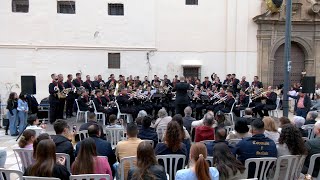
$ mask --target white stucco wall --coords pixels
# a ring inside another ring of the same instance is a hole
[[[54,72],[66,75],[70,73],[74,74],[80,70],[85,74],[95,75],[102,74],[106,79],[111,72],[117,75],[122,74],[127,76],[131,74],[140,76],[157,74],[161,76],[167,73],[171,79],[175,74],[182,75],[182,65],[201,65],[201,74],[202,78],[214,72],[218,73],[223,80],[226,73],[235,73],[239,76],[246,75],[250,81],[257,71],[257,46],[256,35],[257,27],[251,19],[260,13],[261,0],[199,0],[199,6],[185,6],[185,0],[94,0],[87,1],[76,0],[76,14],[56,14],[56,1],[30,0],[30,6],[29,13],[11,13],[11,0],[2,0],[0,4],[0,48],[0,93],[3,99],[6,94],[5,83],[16,83],[20,85],[20,75],[35,75],[37,79],[37,96],[40,100],[47,95],[47,88],[50,81],[50,74]],[[108,16],[107,9],[107,2],[124,2],[124,16]],[[121,69],[107,69],[108,52],[121,52]],[[148,68],[146,54],[151,51],[150,56],[151,72]],[[15,91],[20,92],[17,87]]]

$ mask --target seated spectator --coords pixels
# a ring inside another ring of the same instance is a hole
[[[209,110],[208,111],[201,120],[193,121],[191,125],[192,128],[195,128],[199,126],[203,126],[205,124],[203,122],[207,114],[209,114],[213,116],[214,116],[214,115],[213,111]],[[216,126],[214,123],[213,128]]]
[[[51,139],[50,135],[47,133],[42,133],[44,134],[40,134],[33,143],[33,158],[36,159],[36,155],[37,145],[38,145],[40,141],[47,139]]]
[[[46,126],[45,124],[41,124],[39,127],[39,123],[40,125],[38,117],[35,115],[30,115],[28,118],[27,123],[28,121],[29,126],[26,127],[26,129],[31,129],[35,131],[36,131],[36,136],[38,136],[43,133],[45,133]]]
[[[6,150],[1,149],[0,152],[0,168],[4,168],[5,163],[7,158],[7,154]]]
[[[112,177],[112,172],[108,161],[109,157],[108,158],[108,159],[104,157],[98,157],[97,153],[96,144],[95,140],[92,138],[87,138],[82,141],[81,142],[79,153],[77,157],[72,165],[71,170],[73,175],[86,174],[108,174],[110,175],[110,179],[114,179]],[[94,126],[96,125],[91,125]]]
[[[123,126],[122,126],[118,124],[117,125],[116,119],[117,121],[117,116],[113,114],[109,116],[109,119],[110,125],[107,125],[106,128],[123,128]]]
[[[252,135],[249,131],[249,126],[248,128],[247,121],[244,119],[238,119],[240,120],[236,121],[234,129],[235,129],[234,131],[230,131],[229,134],[226,139],[228,140],[233,139],[242,139],[247,137],[251,137]]]
[[[55,151],[56,149],[56,153],[65,153],[69,155],[70,157],[71,165],[74,160],[74,149],[72,144],[71,141],[73,134],[71,134],[69,125],[67,123],[65,120],[56,120],[53,125],[56,135],[51,136],[52,139],[56,146]]]
[[[307,115],[305,123],[305,125],[311,124],[315,124],[317,122],[316,119],[318,116],[318,112],[316,111],[310,111]]]
[[[288,124],[283,126],[280,136],[279,140],[279,144],[277,144],[277,155],[278,157],[286,155],[306,155],[306,149],[304,145],[304,141],[302,137],[298,128],[291,124]],[[288,167],[288,163],[286,162],[282,162],[280,170],[280,179],[284,179],[286,170]]]
[[[277,130],[274,119],[268,116],[267,116],[263,118],[264,128],[265,129],[264,133],[265,137],[267,137],[271,139],[275,142],[279,142],[278,141],[280,135]]]
[[[119,163],[121,159],[125,157],[133,156],[137,156],[137,149],[138,145],[143,141],[141,139],[137,138],[138,130],[138,128],[136,124],[132,122],[127,125],[127,140],[120,141],[117,145],[116,148],[116,156]],[[124,170],[125,174],[124,175],[125,179],[127,179],[128,171],[130,167],[129,164],[126,164]]]
[[[96,124],[94,124],[88,127],[88,133],[90,138],[94,140],[95,144],[95,149],[97,150],[96,154],[99,156],[107,156],[109,164],[113,165],[116,161],[116,157],[115,154],[112,149],[111,143],[107,141],[100,138],[101,134],[101,132],[99,126]],[[75,152],[75,156],[78,156],[78,153],[80,149],[81,145],[83,141],[79,141],[81,142],[77,143]],[[116,172],[114,171],[113,171],[114,173]]]
[[[166,127],[168,124],[172,119],[172,117],[170,116],[168,116],[167,111],[163,108],[159,110],[158,113],[158,117],[159,117],[156,121],[151,127],[155,129],[156,129],[157,132],[158,130],[158,128],[161,127]]]
[[[213,154],[213,165],[214,163],[219,172],[219,178],[223,180],[236,180],[244,178],[246,178],[244,174],[245,168],[243,164],[238,160],[235,157],[230,150],[230,147],[226,144],[221,142],[216,144],[214,148],[215,150]]]
[[[35,163],[27,168],[25,172],[24,171],[24,176],[28,176],[47,177],[53,177],[58,178],[62,180],[69,180],[69,178],[70,174],[65,166],[64,166],[60,164],[64,164],[65,160],[64,158],[60,158],[58,164],[56,161],[56,148],[55,144],[52,140],[48,139],[42,141],[37,145],[37,149],[42,149],[36,151],[36,158]]]
[[[214,117],[210,114],[207,113],[205,116],[204,121],[203,120],[204,125],[202,126],[196,127],[195,134],[195,142],[199,142],[205,140],[214,140],[214,128],[212,128],[213,123],[214,121]]]
[[[289,118],[283,116],[283,118],[282,116],[279,120],[279,125],[278,132],[281,133],[282,127],[287,124],[291,124],[291,122]]]
[[[296,127],[299,129],[302,135],[302,137],[308,137],[308,131],[303,129],[302,130],[302,126],[303,126],[305,122],[305,118],[304,118],[300,116],[294,116],[293,118],[293,122],[292,122],[295,126]]]
[[[305,145],[307,149],[308,153],[308,154],[305,161],[304,166],[302,173],[306,174],[308,170],[311,156],[315,154],[316,154],[320,153],[320,121],[319,121],[315,123],[314,129],[314,133],[316,136],[316,138],[312,139],[309,140],[305,142]],[[314,170],[312,174],[312,177],[318,177],[318,175],[320,167],[320,159],[318,158],[315,163]]]
[[[177,154],[181,154],[186,156],[187,159],[187,151],[186,147],[182,142],[183,136],[181,132],[181,128],[179,124],[175,121],[171,121],[168,125],[166,132],[165,139],[164,143],[158,143],[155,149],[155,154],[158,155]]]
[[[215,147],[216,144],[221,142],[226,144],[230,149],[232,152],[233,153],[235,154],[235,148],[233,146],[229,145],[229,143],[230,142],[226,141],[226,129],[222,127],[217,127],[215,130],[215,140],[211,142],[205,142],[206,147],[207,149],[207,153],[209,156],[213,156]]]
[[[191,126],[192,122],[196,121],[196,119],[192,117],[191,118],[192,112],[192,110],[190,106],[189,106],[185,108],[184,111],[185,117],[183,117],[183,126],[185,127],[189,134],[191,134]]]
[[[244,116],[237,119],[245,120],[247,123],[247,125],[250,125],[252,121],[256,119],[256,118],[253,117],[253,112],[251,108],[246,108],[244,111]]]
[[[138,127],[139,130],[142,126],[143,117],[137,117],[135,120],[136,123]]]
[[[158,142],[158,136],[156,132],[153,128],[149,127],[151,126],[152,118],[149,116],[144,116],[143,119],[142,123],[142,127],[139,129],[138,138],[142,139],[143,140],[153,140],[154,142],[154,146],[156,146]]]
[[[205,145],[202,143],[196,143],[191,146],[190,153],[190,168],[186,169],[182,169],[178,171],[177,172],[175,178],[177,180],[184,180],[188,179],[197,180],[195,179],[202,180],[218,180],[219,178],[219,174],[218,170],[214,167],[209,167],[207,160],[206,162],[207,155],[207,151]]]
[[[238,160],[239,160],[244,164],[245,160],[250,158],[271,157],[277,157],[277,151],[275,142],[272,139],[265,137],[264,132],[264,125],[263,121],[256,119],[258,120],[254,120],[251,124],[251,132],[253,136],[242,139],[236,146],[236,153],[238,156]]]
[[[142,179],[164,180],[168,179],[167,178],[165,170],[162,165],[158,165],[158,164],[153,148],[150,143],[144,141],[139,144],[139,145],[137,149],[137,165],[136,167],[129,170],[128,175],[128,180],[131,179],[135,180]]]
[[[19,147],[22,148],[27,149],[31,149],[32,151],[33,147],[33,142],[35,141],[36,137],[36,132],[33,130],[30,129],[28,130],[23,131],[23,132],[18,143]]]
[[[148,115],[146,111],[144,110],[140,110],[137,116],[138,117],[142,117],[142,118]]]
[[[217,127],[222,127],[229,126],[232,124],[228,121],[226,121],[225,115],[222,111],[218,111],[215,115],[215,116],[214,118],[217,123]]]
[[[88,112],[88,122],[83,124],[80,126],[79,131],[88,130],[88,127],[94,124],[98,125],[100,129],[101,132],[103,132],[103,127],[97,122],[96,115],[94,112]]]

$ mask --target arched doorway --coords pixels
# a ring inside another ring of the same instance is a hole
[[[305,56],[304,52],[301,48],[298,43],[294,42],[292,42],[291,47],[291,61],[292,61],[291,65],[290,80],[290,84],[296,83],[301,81],[301,73],[305,68]],[[284,83],[284,55],[284,44],[282,44],[277,50],[274,57],[275,57],[274,67],[273,80],[273,86],[277,86]]]

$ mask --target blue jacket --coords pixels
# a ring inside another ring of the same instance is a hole
[[[158,137],[157,133],[154,129],[149,127],[150,128],[145,128],[142,126],[139,130],[139,132],[137,136],[139,138],[143,140],[153,140],[154,142],[154,146],[155,148],[158,142]]]
[[[205,143],[207,150],[208,157],[209,156],[213,156],[214,148],[214,146],[218,143],[226,143],[224,144],[228,145],[229,148],[231,152],[235,155],[236,151],[236,148],[230,145],[229,145],[228,141],[220,140],[222,141],[214,141],[206,143]]]
[[[253,137],[248,137],[241,140],[236,146],[236,153],[238,156],[238,160],[240,160],[244,165],[245,160],[251,158],[273,157],[277,157],[277,150],[276,145],[274,141],[268,138],[263,134],[259,134],[255,135],[251,136]]]

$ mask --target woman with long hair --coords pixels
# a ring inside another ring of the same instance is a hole
[[[19,130],[20,135],[26,127],[27,123],[27,119],[28,111],[29,111],[28,104],[26,100],[26,96],[25,95],[21,93],[19,96],[17,110],[18,110],[18,114]]]
[[[166,173],[163,167],[163,166],[158,165],[153,148],[150,143],[146,142],[147,141],[142,141],[139,145],[137,149],[137,164],[136,168],[130,169],[128,173],[128,178],[126,179],[135,180],[142,180],[146,179],[157,180],[166,180],[167,178]]]
[[[243,175],[245,168],[241,162],[235,158],[234,154],[230,151],[229,147],[224,143],[217,143],[214,147],[215,150],[213,156],[213,162],[216,168],[218,169],[219,173],[219,178],[222,180],[235,180],[244,178]]]
[[[32,151],[33,147],[33,144],[36,139],[36,132],[34,130],[28,129],[29,130],[25,130],[20,138],[20,139],[18,143],[19,147],[22,148],[27,149],[31,149]]]
[[[9,118],[9,125],[7,127],[9,126],[10,134],[12,136],[16,136],[18,135],[16,123],[17,123],[18,116],[17,115],[17,106],[18,108],[17,98],[18,98],[16,93],[15,92],[11,92],[7,101],[7,105],[6,109],[8,110],[7,115],[8,120]],[[8,133],[6,128],[6,136]]]
[[[110,179],[113,179],[112,174],[112,172],[109,164],[107,158],[103,157],[98,157],[97,154],[96,149],[96,145],[94,139],[90,138],[85,138],[81,143],[79,152],[71,168],[72,174],[76,175],[81,174],[108,174],[110,175]]]
[[[37,137],[33,143],[33,156],[34,160],[36,158],[36,154],[37,146],[38,145],[40,141],[47,139],[51,139],[50,135],[48,133],[44,133],[42,134],[41,134]]]
[[[192,179],[193,180],[218,180],[219,178],[219,174],[218,170],[214,167],[209,167],[209,165],[207,161],[206,162],[207,154],[207,150],[204,144],[200,142],[192,145],[190,151],[190,165],[189,169],[184,169],[177,171],[175,179],[178,180]]]
[[[25,172],[24,176],[28,176],[47,177],[52,177],[59,178],[62,180],[69,180],[70,173],[68,171],[66,167],[56,162],[56,149],[55,144],[52,140],[48,139],[42,141],[37,145],[37,149],[42,149],[36,151],[36,160],[34,164],[28,167],[26,171]]]
[[[264,130],[265,128],[264,134],[265,136],[271,139],[275,142],[279,142],[278,141],[280,135],[276,126],[275,121],[274,119],[268,116],[266,117],[264,117],[262,121],[264,122]]]

